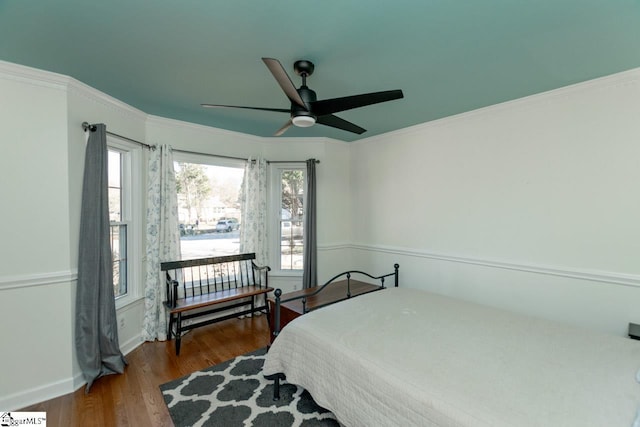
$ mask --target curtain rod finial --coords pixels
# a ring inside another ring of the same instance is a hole
[[[92,132],[96,130],[96,126],[95,125],[91,125],[87,122],[86,121],[82,123],[82,127],[85,132],[88,130],[92,131]]]

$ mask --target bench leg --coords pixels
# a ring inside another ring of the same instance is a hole
[[[181,334],[182,336],[181,323],[182,319],[181,318],[181,313],[177,313],[176,326],[176,354],[177,356],[180,354]]]
[[[170,340],[172,339],[172,329],[174,320],[174,316],[173,313],[170,313],[169,316],[169,321],[167,335],[167,339]]]

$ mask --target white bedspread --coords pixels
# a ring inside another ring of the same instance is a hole
[[[412,289],[393,288],[358,297],[312,312],[295,320],[285,327],[270,349],[264,367],[265,375],[284,373],[288,381],[306,388],[318,403],[332,411],[343,425],[372,427],[391,426],[599,426],[632,426],[640,404],[640,385],[635,378],[640,366],[640,342],[576,328],[553,322],[524,316]]]

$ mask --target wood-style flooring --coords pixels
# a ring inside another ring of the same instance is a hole
[[[194,330],[183,336],[180,356],[176,356],[174,342],[145,342],[126,356],[128,364],[124,374],[102,377],[95,382],[89,393],[85,394],[84,387],[72,393],[22,409],[22,411],[45,411],[47,415],[47,425],[51,427],[134,426],[138,427],[151,426],[173,426],[159,388],[162,384],[237,356],[266,346],[269,341],[269,331],[266,316],[228,320]]]

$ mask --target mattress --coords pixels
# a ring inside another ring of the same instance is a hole
[[[408,288],[392,288],[358,297],[314,311],[296,319],[285,327],[270,348],[263,368],[265,376],[283,372],[288,381],[306,388],[318,403],[332,411],[344,426],[633,426],[640,406],[640,386],[637,377],[640,366],[640,342],[522,315]]]

